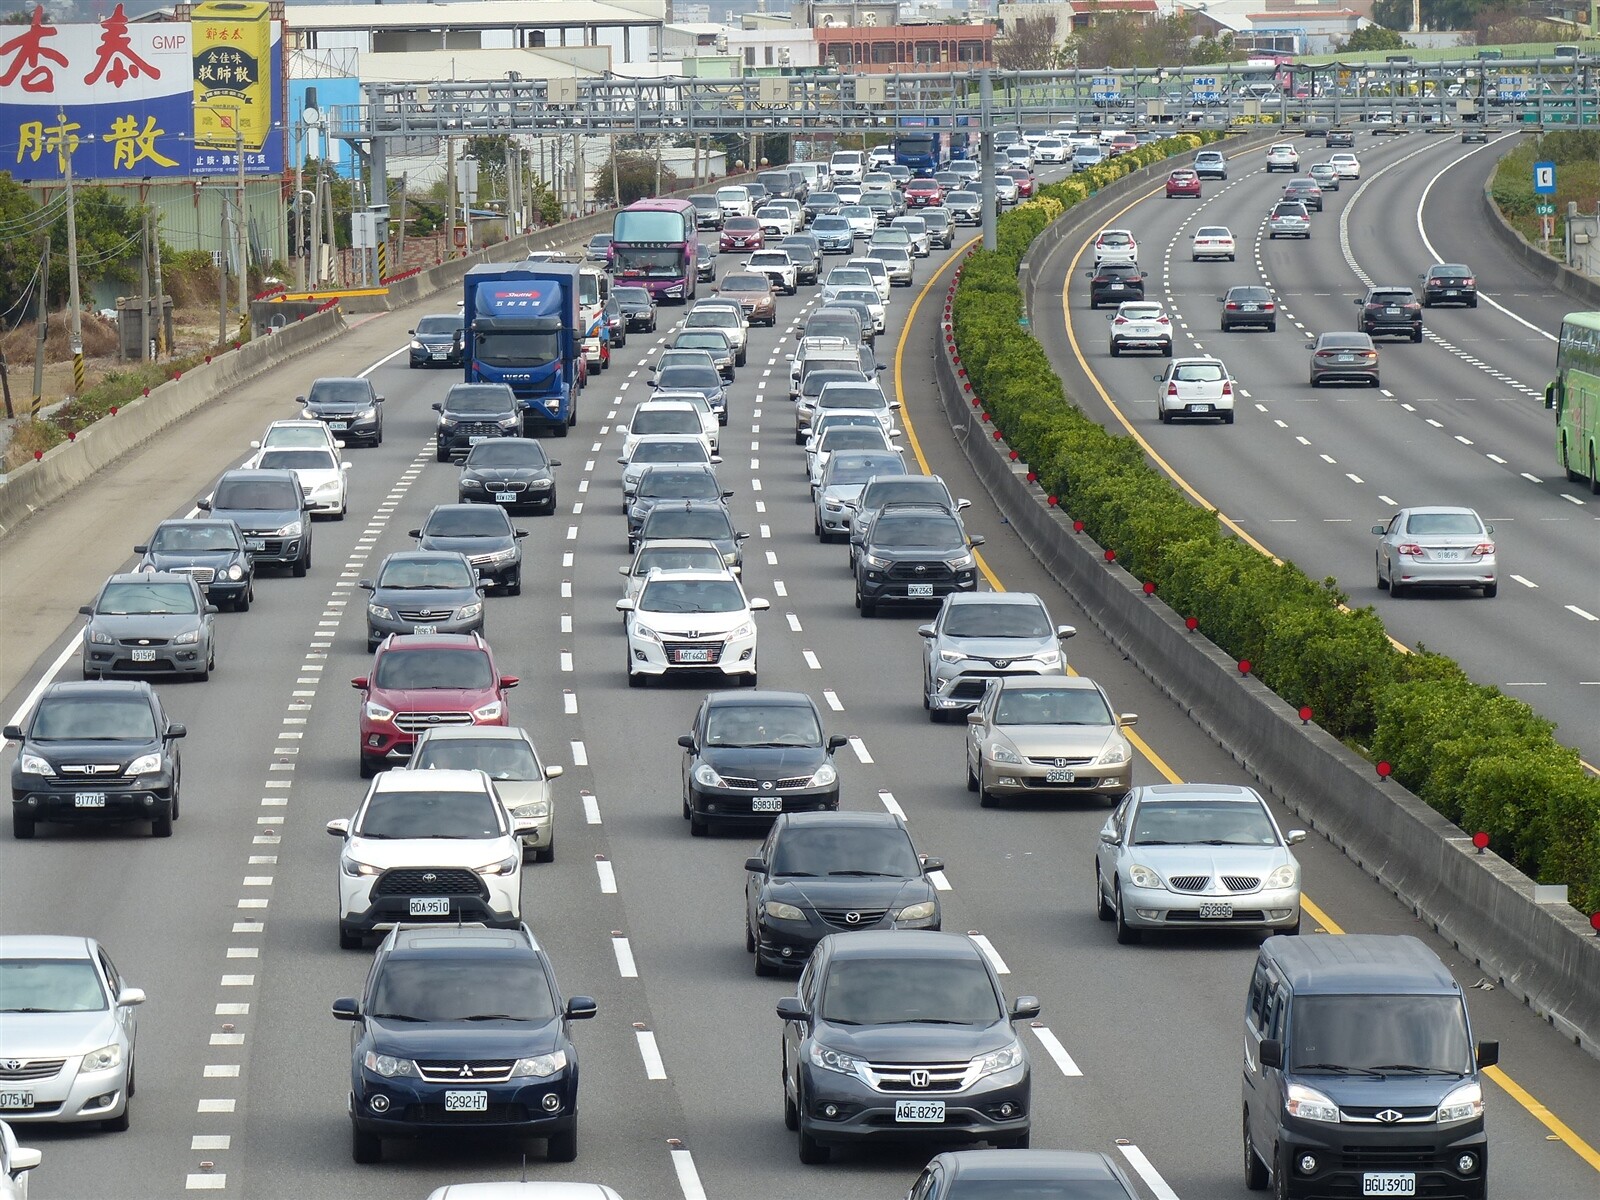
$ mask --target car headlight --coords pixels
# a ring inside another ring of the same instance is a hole
[[[754,624],[750,621],[746,621],[731,632],[727,639],[731,641],[754,637],[756,632]]]
[[[303,525],[301,521],[295,520],[283,526],[274,532],[272,536],[289,538],[290,537],[297,537],[301,535],[303,531]]]
[[[504,712],[504,704],[500,701],[496,700],[473,710],[474,720],[487,722],[500,719]]]
[[[473,868],[474,873],[485,876],[505,876],[515,873],[521,862],[521,854],[513,854],[490,863]]]
[[[361,410],[353,415],[353,420],[364,420],[375,419],[377,414],[376,405]]]
[[[963,652],[955,649],[945,649],[940,651],[940,657],[942,661],[953,664],[965,661],[969,656]]]
[[[1276,890],[1288,888],[1294,886],[1297,872],[1294,864],[1283,864],[1272,871],[1266,878],[1264,882],[1264,888],[1271,890]]]
[[[394,711],[374,702],[368,701],[364,706],[364,711],[367,718],[372,721],[385,722],[392,720],[395,715]]]
[[[380,620],[396,620],[395,616],[392,610],[386,606],[374,604],[368,604],[368,612],[370,617]]]
[[[312,490],[312,494],[317,495],[336,494],[342,485],[342,480],[338,479],[332,479],[316,485]]]
[[[1449,1093],[1439,1106],[1436,1119],[1440,1123],[1455,1122],[1480,1117],[1484,1111],[1481,1088],[1478,1082],[1467,1082]]]
[[[459,480],[460,486],[463,490],[481,490],[484,486],[481,480],[474,478],[466,477]]]
[[[88,638],[92,643],[109,645],[114,643],[114,639],[108,634],[103,631],[96,628],[91,625],[88,631]]]
[[[735,565],[739,563],[741,553],[737,550],[724,553],[723,558],[726,565]]]
[[[243,569],[241,565],[237,563],[233,563],[227,568],[226,575],[231,580],[237,581],[243,577]]]
[[[813,775],[808,782],[808,786],[816,787],[831,786],[837,779],[837,771],[831,763],[824,763]]]
[[[813,1043],[809,1052],[809,1058],[812,1065],[823,1069],[851,1075],[858,1075],[861,1060],[855,1057],[818,1044]]]
[[[30,754],[24,754],[19,757],[18,764],[19,771],[24,774],[39,775],[51,774],[52,770],[49,763],[41,757]]]
[[[1095,766],[1115,766],[1128,762],[1131,756],[1128,744],[1119,737],[1106,747],[1095,761]]]
[[[662,639],[652,628],[635,621],[631,627],[631,634],[643,640],[658,642]]]
[[[510,1074],[511,1078],[528,1077],[548,1078],[565,1069],[568,1062],[564,1049],[547,1054],[518,1059],[515,1063]]]
[[[932,899],[907,906],[899,910],[895,915],[896,921],[917,921],[930,919],[936,911],[936,904]]]
[[[692,774],[695,782],[706,787],[724,788],[726,785],[720,776],[709,764],[701,763],[694,770]]]
[[[990,756],[994,762],[1020,765],[1023,761],[1016,751],[1001,742],[993,742],[990,747]]]
[[[426,348],[423,343],[417,340],[412,340],[409,344],[409,348],[413,350],[425,350]]]
[[[181,633],[172,639],[173,644],[186,645],[196,644],[199,640],[200,632],[198,628]]]
[[[484,556],[484,560],[489,563],[502,563],[510,560],[517,554],[517,547],[512,547],[496,551]]]
[[[470,620],[480,615],[483,610],[483,602],[476,602],[463,606],[456,611],[455,620]]]
[[[1046,666],[1056,666],[1060,664],[1062,655],[1059,649],[1042,651],[1031,656],[1034,661]]]
[[[162,756],[158,753],[148,753],[137,758],[127,767],[127,773],[133,775],[156,773],[162,769]]]
[[[312,420],[320,419],[319,415],[310,407],[304,407],[301,414],[301,419]]]
[[[1158,873],[1143,865],[1135,864],[1129,867],[1128,872],[1130,881],[1138,888],[1162,890],[1164,886]]]
[[[342,855],[340,859],[340,869],[343,874],[352,877],[368,877],[377,875],[382,871],[379,867],[357,860],[347,855]]]
[[[776,901],[767,901],[762,907],[767,916],[780,920],[801,921],[806,919],[804,912],[800,908],[787,903]]]
[[[414,1077],[418,1075],[414,1062],[407,1059],[377,1053],[370,1050],[364,1054],[363,1063],[366,1069],[386,1078],[405,1076]]]
[[[89,1052],[82,1057],[79,1069],[80,1074],[112,1069],[121,1065],[123,1057],[120,1044],[111,1044]]]
[[[976,1068],[980,1077],[1001,1072],[1021,1065],[1024,1061],[1023,1052],[1020,1042],[1015,1040],[1008,1045],[990,1053],[972,1059],[968,1069]]]
[[[973,557],[969,552],[962,555],[946,560],[946,565],[953,570],[962,570],[971,568],[974,564]]]
[[[878,569],[885,569],[891,564],[889,559],[867,553],[860,556],[867,567]]]
[[[1289,1086],[1285,1101],[1286,1111],[1291,1115],[1307,1120],[1336,1123],[1340,1121],[1339,1109],[1331,1100],[1321,1093],[1302,1084],[1294,1083]]]
[[[548,799],[543,799],[529,802],[514,809],[513,814],[517,818],[540,820],[547,819],[550,815],[550,803]]]

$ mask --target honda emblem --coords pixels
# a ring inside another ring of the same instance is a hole
[[[927,1088],[930,1083],[930,1072],[924,1069],[914,1069],[909,1072],[909,1083],[912,1088],[921,1089]]]

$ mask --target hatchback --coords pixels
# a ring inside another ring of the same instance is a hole
[[[777,309],[775,293],[770,278],[764,274],[743,271],[724,275],[718,286],[718,296],[737,301],[748,324],[775,326]]]
[[[1165,198],[1200,198],[1202,193],[1200,176],[1193,169],[1180,169],[1170,172],[1165,185]]]
[[[707,672],[736,680],[743,686],[754,687],[758,680],[757,629],[753,615],[771,607],[766,599],[746,596],[738,579],[726,569],[708,570],[654,571],[634,598],[615,602],[626,623],[625,671],[629,687],[642,687],[652,678]],[[664,507],[656,510],[651,517],[674,515]],[[652,518],[647,518],[643,532],[648,536]],[[690,832],[703,836],[704,823]]]
[[[1410,287],[1371,287],[1363,296],[1353,301],[1359,309],[1357,329],[1371,336],[1404,336],[1414,343],[1423,341],[1422,307]]]
[[[1372,387],[1379,387],[1379,353],[1370,335],[1363,333],[1344,333],[1333,332],[1320,334],[1313,342],[1306,343],[1306,348],[1312,351],[1309,370],[1309,382],[1312,387],[1319,387],[1325,382],[1339,380],[1360,382]]]
[[[1234,392],[1233,381],[1224,364],[1216,358],[1206,356],[1175,359],[1165,371],[1153,377],[1158,384],[1157,396],[1158,416],[1162,423],[1170,423],[1177,417],[1215,417],[1225,424],[1234,424]]]
[[[433,550],[411,550],[392,553],[385,558],[374,578],[358,580],[359,589],[368,592],[366,628],[367,649],[371,653],[389,634],[482,633],[484,629],[483,587],[462,553]]]
[[[1309,171],[1310,176],[1324,192],[1336,192],[1340,190],[1340,178],[1335,168],[1329,163],[1320,163],[1312,166]]]
[[[764,232],[760,222],[754,216],[729,216],[724,223],[719,241],[719,249],[724,252],[739,250],[754,250],[764,248],[765,243]]]
[[[92,604],[81,606],[79,612],[89,618],[82,633],[82,673],[86,680],[125,676],[190,677],[204,682],[215,668],[214,604],[208,603],[199,583],[192,574],[137,572],[110,576]]]
[[[1372,532],[1381,538],[1376,554],[1376,586],[1398,598],[1419,586],[1481,589],[1485,598],[1495,597],[1498,587],[1496,546],[1491,536],[1495,530],[1472,509],[1455,507],[1420,507],[1399,510],[1386,524],[1372,526]]]

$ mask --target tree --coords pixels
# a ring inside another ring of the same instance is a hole
[[[1364,51],[1391,51],[1407,48],[1409,44],[1405,40],[1396,30],[1379,25],[1372,25],[1356,29],[1341,45],[1341,51],[1357,52]]]
[[[619,149],[615,153],[617,179],[621,193],[620,199],[613,190],[613,167],[612,156],[608,156],[599,166],[594,191],[595,200],[607,204],[628,205],[640,199],[656,195],[658,172],[661,192],[671,191],[678,185],[673,171],[664,167],[655,153]]]
[[[142,223],[140,212],[123,201],[118,191],[99,186],[75,187],[75,218],[80,279],[82,283],[105,280],[126,284],[134,282],[141,253],[140,238]],[[61,304],[69,298],[67,221],[64,207],[58,210],[50,229],[51,244],[50,299]]]
[[[9,298],[6,302],[7,308],[25,295],[37,269],[43,240],[39,235],[45,226],[38,216],[38,207],[26,189],[14,183],[9,173],[0,171],[0,294]],[[11,322],[28,315],[20,309],[9,315]]]
[[[998,67],[1007,70],[1046,70],[1058,65],[1061,50],[1057,43],[1057,20],[1053,15],[1040,18],[1022,18],[1008,24],[1007,34],[1003,41],[996,41],[994,51]]]
[[[1375,0],[1372,10],[1372,20],[1391,31],[1410,30],[1412,15],[1412,0]]]

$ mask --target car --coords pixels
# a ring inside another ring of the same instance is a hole
[[[358,580],[358,589],[368,592],[366,619],[366,644],[370,653],[390,634],[484,633],[484,588],[464,554],[455,551],[413,550],[387,554],[374,578]]]
[[[646,517],[658,504],[692,500],[727,501],[734,493],[722,487],[712,466],[708,464],[664,464],[647,468],[640,477],[625,515],[631,553],[636,547],[637,537]]]
[[[976,591],[976,564],[973,550],[985,542],[982,536],[969,536],[959,519],[942,506],[904,503],[884,505],[866,528],[855,561],[855,604],[862,618],[876,617],[879,605],[921,605],[941,603],[949,593]],[[830,463],[830,471],[840,466],[842,455]]]
[[[1318,163],[1310,167],[1309,172],[1310,177],[1315,181],[1324,193],[1331,192],[1336,192],[1340,190],[1340,178],[1338,173],[1331,163]]]
[[[430,314],[419,318],[416,327],[408,331],[411,340],[408,347],[408,366],[413,369],[430,366],[462,366],[464,350],[464,318],[460,313],[450,314]]]
[[[696,274],[697,282],[714,282],[717,276],[717,262],[720,246],[720,238],[700,238],[697,243]]]
[[[1464,144],[1471,142],[1487,143],[1491,132],[1491,126],[1480,116],[1475,120],[1469,117],[1465,119],[1461,127],[1460,142]]]
[[[1106,158],[1106,152],[1097,142],[1080,144],[1074,148],[1071,159],[1072,171],[1075,173],[1088,170],[1101,164]]]
[[[827,935],[817,943],[793,995],[778,1001],[776,1012],[783,1023],[781,1065],[784,1124],[797,1132],[801,1163],[827,1162],[833,1146],[919,1138],[945,1143],[983,1140],[1008,1149],[1027,1148],[1032,1123],[1030,1063],[1012,1023],[1039,1015],[1038,999],[1020,995],[1008,1006],[994,966],[971,937],[931,930],[875,930]]]
[[[38,1149],[21,1146],[9,1125],[0,1120],[0,1200],[27,1200],[29,1184],[29,1172],[39,1167],[42,1162],[42,1153]]]
[[[1260,794],[1248,786],[1178,783],[1132,788],[1101,829],[1095,856],[1095,908],[1100,920],[1114,923],[1119,944],[1138,944],[1145,930],[1248,929],[1269,933],[1299,933],[1301,921],[1301,870],[1290,847],[1306,839],[1303,829],[1283,832]]]
[[[863,266],[857,265],[860,260],[852,259],[845,265],[837,266],[830,270],[822,282],[822,301],[824,305],[829,305],[841,289],[846,287],[869,288],[878,294],[879,303],[884,303],[885,297],[878,291],[874,278]]]
[[[1003,171],[997,171],[994,176],[994,187],[997,206],[1008,206],[1017,204],[1020,198],[1020,188],[1016,179],[1008,173]]]
[[[1137,1200],[1138,1193],[1125,1173],[1105,1152],[1030,1150],[966,1150],[940,1153],[928,1162],[908,1194],[908,1200],[987,1200],[995,1196],[1048,1197],[1052,1200]]]
[[[1304,204],[1297,201],[1279,201],[1271,210],[1267,220],[1269,240],[1275,240],[1280,237],[1297,237],[1307,240],[1311,238],[1311,227],[1308,210]]]
[[[645,517],[629,549],[660,539],[694,539],[713,542],[722,553],[724,565],[736,575],[743,564],[742,544],[751,536],[745,531],[736,531],[724,501],[719,499],[658,502]]]
[[[1379,354],[1371,336],[1364,333],[1329,332],[1321,334],[1305,346],[1312,351],[1309,372],[1309,384],[1315,388],[1326,382],[1339,380],[1360,382],[1372,387],[1379,387]]]
[[[1157,395],[1158,417],[1161,422],[1169,424],[1178,417],[1215,417],[1225,424],[1233,424],[1235,415],[1235,391],[1232,378],[1222,361],[1210,356],[1194,356],[1173,359],[1163,372],[1153,377],[1158,384]]]
[[[1353,302],[1359,309],[1356,329],[1375,338],[1379,336],[1398,336],[1407,338],[1415,344],[1423,341],[1422,305],[1408,286],[1379,286],[1369,288],[1362,297],[1356,298]]]
[[[651,383],[653,399],[690,390],[703,398],[719,426],[728,424],[728,387],[720,372],[713,364],[707,355],[701,363],[673,362],[656,368]],[[715,437],[712,450],[717,450]]]
[[[942,915],[936,887],[927,877],[944,869],[943,860],[917,854],[903,817],[891,813],[838,812],[836,795],[831,811],[796,810],[788,806],[775,818],[758,854],[745,860],[745,946],[758,976],[776,975],[781,968],[803,968],[819,940],[836,932],[864,932],[874,930],[940,930]],[[842,745],[849,739],[834,736],[827,743]]]
[[[1277,325],[1277,307],[1270,288],[1259,285],[1240,285],[1229,289],[1221,298],[1220,330],[1226,333],[1238,328],[1255,327],[1264,328],[1269,332],[1275,332]]]
[[[521,590],[523,557],[520,543],[527,535],[527,531],[513,528],[505,508],[468,503],[434,505],[421,527],[410,529],[407,535],[417,540],[417,549],[455,551],[464,555],[486,585],[501,588],[507,595],[519,595]]]
[[[690,570],[715,571],[725,568],[722,551],[713,542],[703,539],[679,539],[659,538],[638,545],[629,563],[617,569],[625,577],[624,598],[635,599],[652,572],[658,570],[667,571]],[[739,568],[727,568],[737,575]]]
[[[867,528],[878,511],[889,503],[913,503],[940,507],[955,515],[970,507],[970,500],[953,498],[941,476],[892,473],[870,478],[855,498],[845,502],[845,518],[849,529],[848,568],[853,574],[859,546]]]
[[[873,168],[861,181],[864,192],[879,191],[887,193],[898,190],[895,178],[886,169],[892,162]]]
[[[1119,133],[1112,136],[1106,144],[1107,151],[1110,156],[1114,157],[1136,150],[1140,144],[1138,136],[1130,133]]]
[[[908,207],[920,208],[941,205],[944,191],[943,187],[933,178],[919,178],[908,180],[903,190]]]
[[[705,329],[681,330],[669,340],[667,349],[700,350],[706,353],[721,376],[728,382],[732,382],[736,371],[734,350],[726,335],[719,330]]]
[[[687,199],[695,209],[697,229],[720,229],[723,223],[723,212],[716,195],[711,193],[691,194]]]
[[[1397,599],[1417,587],[1444,587],[1480,589],[1486,599],[1498,595],[1497,551],[1492,536],[1495,529],[1470,508],[1437,506],[1400,509],[1387,523],[1371,527],[1381,539],[1376,551],[1376,577],[1378,590],[1387,590]]]
[[[892,286],[886,264],[881,260],[868,254],[847,260],[843,268],[837,268],[829,275],[830,281],[839,270],[857,269],[866,272],[870,279],[871,284],[878,292],[885,304],[889,303],[889,299]],[[859,281],[852,275],[850,286],[859,286]],[[841,280],[847,277],[841,276]]]
[[[1115,713],[1103,689],[1090,679],[1053,673],[1043,678],[1009,673],[990,678],[975,708],[967,716],[969,727],[965,758],[967,789],[979,795],[981,807],[991,808],[1010,798],[1088,798],[1117,803],[1132,784],[1133,748],[1123,731],[1138,722],[1136,713]]]
[[[843,253],[848,254],[853,252],[856,234],[850,223],[845,217],[837,215],[823,215],[816,218],[811,227],[811,232],[816,238],[820,248],[824,254]]]
[[[543,763],[530,735],[522,728],[475,725],[464,727],[442,726],[424,730],[415,745],[410,765],[412,770],[449,770],[480,771],[489,777],[498,796],[516,822],[524,858],[545,864],[554,861],[554,800],[550,784],[565,773],[562,766]]]
[[[775,204],[766,204],[756,211],[755,217],[763,237],[780,238],[797,232],[796,218],[788,209]]]
[[[293,419],[272,421],[259,439],[253,440],[249,443],[251,449],[291,447],[319,447],[337,451],[343,448],[345,442],[335,437],[325,422],[312,420]]]
[[[1455,263],[1439,263],[1433,265],[1420,277],[1423,283],[1422,305],[1426,307],[1448,304],[1458,304],[1471,308],[1477,307],[1478,294],[1474,274],[1471,268],[1465,264]]]
[[[632,461],[634,451],[642,440],[663,435],[698,435],[704,441],[708,458],[714,455],[713,437],[717,429],[714,414],[708,422],[703,419],[696,406],[686,400],[666,400],[653,398],[638,405],[627,424],[621,428],[624,435],[622,461]]]
[[[700,422],[701,431],[713,455],[718,452],[720,440],[719,414],[707,398],[705,386],[694,387],[661,388],[652,392],[648,402],[650,412],[658,414],[685,404],[693,409]],[[704,374],[720,378],[711,367],[701,364]],[[684,369],[682,363],[666,369],[679,375]],[[628,439],[626,435],[624,441],[626,446]]]
[[[629,454],[619,457],[617,461],[623,468],[621,483],[623,513],[628,511],[643,473],[650,467],[657,464],[700,464],[719,465],[722,459],[711,454],[702,430],[684,434],[648,435],[636,442]]]
[[[244,534],[233,520],[210,518],[180,518],[161,521],[147,541],[132,548],[141,557],[135,571],[190,575],[202,587],[207,601],[220,606],[226,604],[238,611],[248,611],[253,600],[254,562],[247,549]]]
[[[802,393],[797,406],[797,421],[804,420],[806,424],[798,440],[802,446],[811,434],[813,420],[820,414],[841,411],[852,411],[872,414],[877,418],[885,434],[892,434],[894,429],[894,413],[899,407],[898,401],[891,401],[874,381],[858,377],[854,371],[810,371],[802,384]]]
[[[1340,146],[1353,147],[1355,143],[1354,134],[1352,130],[1334,127],[1328,130],[1326,143],[1329,148]]]
[[[746,364],[749,322],[744,315],[742,306],[723,303],[711,303],[698,301],[685,318],[682,327],[684,332],[703,329],[714,330],[722,333],[733,349],[735,366],[742,366]]]
[[[922,703],[931,721],[940,722],[949,714],[969,711],[979,704],[991,682],[1017,676],[1032,677],[1064,675],[1066,662],[1060,645],[1077,633],[1073,626],[1055,624],[1040,597],[1031,593],[970,593],[954,593],[946,597],[935,620],[917,629],[922,641]]]
[[[626,676],[630,687],[641,687],[650,679],[676,674],[710,672],[737,679],[742,686],[755,687],[758,677],[757,632],[753,614],[769,609],[769,602],[759,597],[747,598],[737,578],[725,569],[710,571],[680,570],[669,572],[657,570],[647,578],[637,597],[615,602],[626,623]],[[653,518],[674,513],[678,506],[658,506],[646,520],[640,539],[647,540]],[[718,501],[717,510],[727,518]]]
[[[1191,255],[1192,261],[1198,262],[1203,260],[1224,258],[1231,262],[1236,260],[1236,244],[1234,236],[1228,227],[1212,225],[1197,228],[1192,240]]]
[[[1328,161],[1341,179],[1359,179],[1361,175],[1360,163],[1354,153],[1336,153],[1331,155]],[[1335,143],[1334,134],[1330,134],[1328,143],[1330,147],[1336,144],[1354,144],[1352,143]]]
[[[208,603],[199,581],[191,573],[137,572],[111,575],[92,603],[77,610],[89,618],[82,632],[82,672],[85,680],[119,677],[158,677],[208,679],[215,666],[214,616],[218,606]]]
[[[548,956],[525,925],[499,930],[465,924],[430,928],[395,928],[384,939],[367,974],[363,995],[334,1000],[333,1017],[353,1023],[349,1097],[353,1159],[361,1164],[381,1161],[384,1139],[437,1136],[456,1143],[465,1132],[496,1134],[514,1140],[543,1136],[549,1161],[572,1162],[577,1156],[579,1062],[569,1023],[594,1017],[599,1008],[591,997],[576,994],[563,1002]]]
[[[1144,283],[1145,276],[1134,263],[1112,262],[1085,273],[1090,277],[1090,309],[1097,309],[1104,303],[1121,303],[1131,300],[1143,301],[1145,293]]]
[[[809,230],[784,237],[776,249],[787,253],[795,265],[798,284],[814,284],[819,281],[823,260],[821,244],[814,231]]]
[[[860,201],[862,205],[872,211],[877,227],[887,226],[895,217],[903,214],[906,210],[903,198],[898,190],[891,185],[885,189],[864,191]]]
[[[603,232],[592,235],[585,244],[584,251],[585,260],[595,262],[609,262],[613,234]]]
[[[1154,350],[1169,358],[1173,356],[1172,322],[1159,302],[1131,301],[1120,304],[1115,315],[1109,319],[1109,353],[1111,357],[1117,357],[1129,350]]]
[[[362,695],[359,717],[359,762],[362,778],[370,778],[386,766],[404,763],[409,757],[418,733],[438,725],[508,725],[507,693],[520,682],[518,677],[500,674],[489,647],[481,635],[435,634],[431,635],[392,635],[379,644],[369,674],[351,679],[351,686]]]
[[[864,329],[862,325],[862,314],[852,304],[824,301],[808,315],[801,330],[801,341],[813,337],[831,337],[840,339],[847,346],[853,341],[857,344],[866,344],[867,335],[871,333],[870,322]]]
[[[510,509],[527,508],[553,515],[557,505],[557,486],[552,470],[561,462],[549,458],[542,443],[536,439],[517,437],[496,438],[472,446],[462,463],[457,485],[459,503],[493,503]]]
[[[0,1066],[5,1071],[6,1122],[95,1123],[104,1131],[125,1132],[130,1128],[130,1106],[136,1083],[137,1009],[146,999],[144,991],[126,984],[104,947],[93,938],[61,935],[0,934],[0,1012],[4,1012],[8,1060]],[[19,1149],[8,1126],[1,1135],[9,1168],[5,1183],[38,1165],[39,1152]]]
[[[892,146],[875,146],[868,151],[866,165],[868,171],[878,172],[894,163],[894,152]]]
[[[820,472],[813,486],[814,532],[822,543],[845,538],[849,535],[852,506],[868,480],[906,474],[906,466],[898,448],[885,449],[841,449],[833,453]]]
[[[929,256],[932,248],[932,241],[926,212],[896,218],[884,233],[901,229],[909,236],[909,248],[914,256],[920,258]]]
[[[881,168],[882,173],[888,176],[894,187],[903,192],[914,177],[910,167],[892,161]]]
[[[846,411],[833,419],[829,427],[819,432],[814,430],[806,445],[807,476],[810,483],[817,484],[833,454],[837,452],[862,450],[900,452],[900,448],[871,413]]]
[[[1170,172],[1165,185],[1165,198],[1201,198],[1202,192],[1200,176],[1192,169],[1180,168]]]
[[[868,206],[858,203],[841,205],[838,215],[846,220],[856,237],[870,237],[878,226],[877,214]]]
[[[861,333],[860,342],[870,347],[875,345],[876,336],[886,330],[887,306],[879,296],[875,288],[869,286],[853,287],[846,286],[837,288],[828,306],[847,310],[856,316]]]
[[[222,474],[210,495],[197,500],[197,508],[217,519],[232,520],[246,537],[246,547],[256,568],[264,564],[288,566],[296,577],[305,577],[311,565],[312,537],[309,500],[293,471],[231,470]]]
[[[301,419],[324,421],[330,430],[348,445],[364,443],[374,447],[381,445],[383,436],[383,396],[377,393],[369,379],[362,377],[322,377],[314,380],[306,395],[295,397],[295,403],[302,407]]]
[[[321,514],[343,521],[348,507],[348,474],[351,464],[340,460],[335,452],[325,447],[271,447],[257,450],[242,463],[240,469],[287,470],[296,475],[307,498],[310,512],[313,516]]]
[[[605,298],[602,310],[606,330],[607,344],[610,348],[620,348],[626,344],[628,330],[626,317],[616,296],[612,294]],[[609,368],[609,351],[603,365]]]
[[[929,235],[930,249],[934,247],[945,249],[952,248],[954,239],[952,219],[948,211],[941,207],[927,209],[921,216]]]
[[[1047,164],[1060,164],[1066,162],[1070,148],[1062,138],[1054,136],[1045,136],[1038,139],[1034,144],[1035,156],[1040,163]]]
[[[859,180],[865,171],[866,154],[858,150],[843,150],[832,153],[828,166],[829,173],[836,181]]]
[[[798,267],[787,251],[779,249],[758,251],[742,264],[742,271],[750,274],[767,276],[773,287],[781,289],[785,295],[793,295],[798,291],[799,279]],[[719,294],[724,294],[728,280],[736,280],[742,276],[731,275],[724,278],[724,286],[719,289]]]
[[[726,218],[719,238],[719,251],[726,252],[740,250],[750,251],[765,248],[765,235],[763,227],[756,217],[732,215]]]
[[[944,207],[949,214],[952,221],[958,225],[975,225],[981,223],[982,213],[982,196],[977,190],[962,189],[947,193],[944,200]]]
[[[1297,150],[1291,143],[1281,142],[1272,144],[1268,149],[1266,156],[1266,169],[1268,173],[1281,170],[1293,172],[1299,169],[1299,155]]]
[[[1323,211],[1323,198],[1320,186],[1313,177],[1295,177],[1290,179],[1283,189],[1282,198],[1287,201],[1297,201],[1305,205],[1308,209],[1319,212]]]
[[[743,185],[744,190],[750,202],[750,211],[752,215],[758,209],[768,202],[769,195],[765,186],[757,181]]]
[[[1208,178],[1226,180],[1228,176],[1226,159],[1220,150],[1202,150],[1196,153],[1193,163],[1193,168],[1197,176],[1202,179]]]
[[[836,214],[843,202],[839,195],[831,190],[810,192],[803,204],[803,208],[807,215],[808,226],[813,227],[818,218]]]
[[[866,256],[883,262],[890,282],[891,287],[912,287],[914,280],[914,263],[910,250],[905,247],[888,245],[870,247]]]
[[[740,272],[725,274],[718,285],[718,297],[735,300],[740,304],[748,324],[753,325],[763,324],[769,327],[776,327],[776,298],[770,278],[766,274],[750,272]]]
[[[150,820],[152,837],[170,837],[179,809],[182,766],[177,741],[186,737],[186,726],[169,720],[157,692],[147,681],[119,680],[93,683],[57,682],[48,685],[19,724],[5,727],[4,740],[21,743],[11,769],[14,838],[31,840],[39,823],[98,824]]]
[[[634,331],[655,332],[657,328],[658,312],[655,299],[646,287],[632,285],[613,286],[611,298],[616,303],[625,323],[624,333]]]

